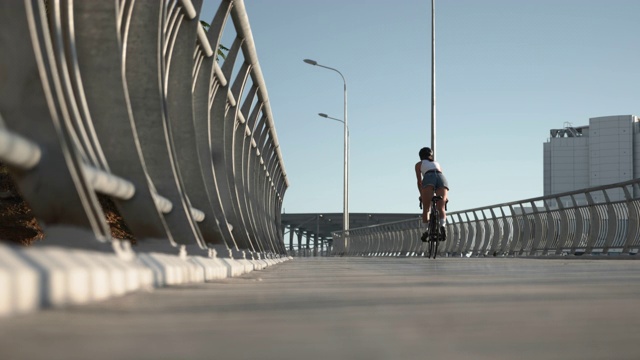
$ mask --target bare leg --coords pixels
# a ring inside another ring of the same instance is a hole
[[[446,188],[440,188],[436,190],[436,194],[440,196],[442,196],[442,200],[439,200],[437,205],[440,219],[446,219],[446,216],[445,207],[447,199],[448,191]]]
[[[431,205],[431,201],[434,193],[434,187],[432,186],[429,186],[422,188],[421,194],[422,202],[422,210],[423,208],[422,219],[423,223],[428,223],[429,219],[430,209]]]

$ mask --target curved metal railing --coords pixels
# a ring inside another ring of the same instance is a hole
[[[440,255],[465,256],[538,256],[580,254],[636,254],[640,245],[640,178],[629,181],[548,196],[447,213],[447,240],[439,246]],[[403,256],[420,255],[424,245],[419,239],[422,231],[421,221],[418,215],[415,219],[348,230],[347,236],[341,231],[333,233],[333,254],[353,256]]]
[[[23,197],[30,205],[38,221],[50,228],[71,226],[86,230],[102,243],[115,243],[96,193],[102,193],[111,197],[141,248],[164,249],[220,250],[253,254],[285,254],[280,221],[282,201],[288,183],[264,80],[259,64],[243,0],[222,0],[208,30],[199,23],[202,0],[134,1],[35,1],[0,2],[0,160],[6,164]],[[225,58],[215,59],[223,31],[233,39]]]

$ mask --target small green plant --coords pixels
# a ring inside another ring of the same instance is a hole
[[[226,59],[226,55],[225,51],[228,52],[229,50],[228,48],[221,44],[219,44],[217,51],[216,57],[216,61],[219,61],[220,58],[225,59]],[[200,19],[200,23],[203,27],[205,31],[208,31],[210,27],[210,24]]]

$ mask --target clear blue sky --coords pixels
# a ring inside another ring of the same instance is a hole
[[[590,117],[613,115],[640,114],[640,0],[440,0],[436,2],[437,159],[442,165],[451,187],[449,211],[455,211],[543,195],[543,144],[549,138],[549,129],[562,127],[565,122],[586,126]],[[402,0],[244,0],[267,88],[290,185],[284,200],[284,212],[342,212],[343,124],[317,116],[320,112],[343,118],[343,83],[338,73],[303,63],[305,57],[341,71],[347,79],[350,138],[350,212],[418,213],[418,193],[413,166],[418,160],[418,149],[430,145],[430,82],[431,0]],[[210,21],[219,1],[205,0],[201,19]]]

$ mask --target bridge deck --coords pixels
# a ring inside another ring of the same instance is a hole
[[[209,283],[159,289],[146,293],[138,293],[100,303],[47,311],[0,320],[0,348],[3,359],[258,359],[522,359],[638,359],[640,352],[636,346],[640,329],[640,261],[588,260],[466,259],[329,258],[298,259],[239,277]]]

